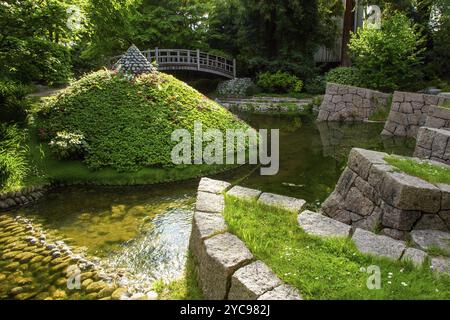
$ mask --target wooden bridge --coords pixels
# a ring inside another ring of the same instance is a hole
[[[231,79],[236,78],[236,59],[229,59],[197,50],[179,49],[164,49],[154,48],[156,49],[142,51],[142,54],[151,62],[156,61],[158,65],[158,70],[162,71],[175,70],[187,70],[204,72],[219,75]],[[119,56],[111,58],[116,61],[121,57]]]

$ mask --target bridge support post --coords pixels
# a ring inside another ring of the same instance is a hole
[[[159,53],[158,47],[156,47],[155,50],[155,56],[156,64],[159,65],[158,61]]]
[[[200,70],[200,51],[201,50],[197,49],[197,69]]]
[[[237,74],[236,65],[236,59],[233,59],[233,78],[235,79]]]

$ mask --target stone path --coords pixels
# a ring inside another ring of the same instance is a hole
[[[255,261],[252,254],[240,239],[228,232],[228,227],[223,217],[224,201],[224,192],[230,188],[230,183],[204,178],[199,183],[196,207],[192,224],[192,231],[189,246],[197,262],[199,284],[206,299],[224,300],[228,299],[239,300],[273,299],[282,300],[300,300],[301,296],[296,289],[282,282],[263,261]],[[305,201],[287,197],[275,197],[275,195],[267,194],[257,190],[236,186],[227,191],[229,195],[249,200],[256,200],[262,197],[266,204],[276,206],[283,206],[299,212],[303,207]],[[280,200],[279,204],[276,199]]]

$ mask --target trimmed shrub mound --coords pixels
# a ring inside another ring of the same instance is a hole
[[[192,135],[195,121],[203,122],[203,129],[216,128],[223,132],[227,129],[248,129],[249,126],[222,107],[186,84],[167,74],[156,72],[141,75],[131,80],[123,75],[111,71],[103,70],[88,75],[77,81],[57,96],[51,99],[38,114],[38,125],[41,138],[59,148],[66,146],[72,150],[56,150],[57,154],[75,154],[77,158],[82,157],[89,168],[95,169],[108,167],[123,171],[135,171],[145,167],[158,167],[173,166],[171,159],[171,150],[178,143],[171,141],[171,134],[176,129],[187,129]],[[72,152],[75,146],[73,142],[65,144],[59,137],[63,136],[77,137],[76,152]]]

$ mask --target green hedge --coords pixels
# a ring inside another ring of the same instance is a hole
[[[303,86],[303,82],[297,77],[286,72],[279,71],[275,73],[266,72],[258,74],[257,85],[266,92],[271,93],[297,93],[301,92]]]
[[[351,67],[339,67],[334,69],[333,69],[328,72],[325,77],[326,81],[329,82],[345,85],[355,86],[360,87],[364,85],[360,71],[358,69]]]

